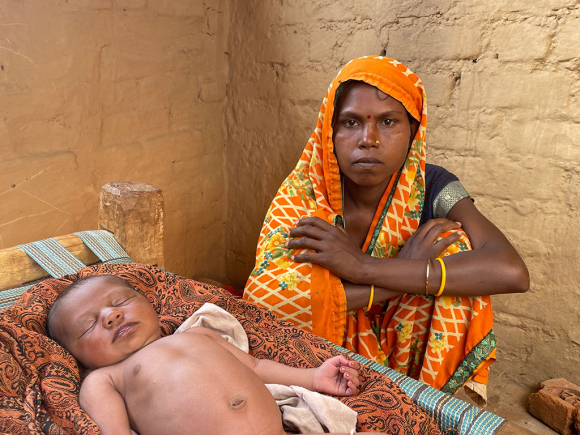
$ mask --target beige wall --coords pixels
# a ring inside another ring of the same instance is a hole
[[[0,248],[60,234],[96,228],[99,187],[110,181],[143,181],[163,189],[166,205],[166,268],[185,275],[222,276],[225,262],[215,259],[215,252],[222,252],[226,186],[223,174],[224,118],[228,72],[227,45],[229,22],[229,2],[220,0],[175,1],[171,0],[0,0],[0,164]]]
[[[499,360],[492,368],[491,403],[498,402],[500,392],[508,401],[522,398],[543,379],[561,376],[580,383],[580,77],[580,11],[575,0],[453,1],[446,0],[380,1],[291,0],[262,2],[253,0],[236,3],[230,39],[230,100],[228,118],[227,172],[228,176],[227,271],[230,280],[241,285],[253,266],[255,244],[265,212],[280,183],[294,166],[315,125],[317,113],[326,88],[340,67],[352,57],[382,52],[406,63],[425,81],[429,104],[428,161],[441,165],[458,175],[482,212],[504,231],[525,259],[531,273],[532,286],[528,294],[493,297]]]

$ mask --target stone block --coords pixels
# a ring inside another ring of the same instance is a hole
[[[557,59],[561,61],[580,57],[580,53],[578,49],[580,45],[580,33],[578,29],[580,26],[580,18],[578,17],[568,16],[562,24],[558,28],[554,43],[554,53]]]
[[[551,41],[551,29],[548,27],[526,22],[520,23],[508,23],[500,25],[494,30],[493,39],[496,54],[500,61],[531,61],[545,58],[550,47]]]
[[[572,435],[576,434],[575,425],[580,407],[580,387],[562,378],[545,381],[541,383],[541,390],[530,395],[528,407],[530,413],[563,435]]]

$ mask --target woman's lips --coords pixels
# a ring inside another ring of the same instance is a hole
[[[366,158],[361,158],[357,160],[353,163],[353,165],[363,169],[372,169],[378,166],[384,164],[379,160],[374,158],[368,157],[364,157]]]
[[[131,323],[126,323],[121,325],[116,329],[114,334],[113,341],[114,342],[119,338],[123,338],[129,334],[133,331],[133,327],[138,323],[136,322],[129,322]]]

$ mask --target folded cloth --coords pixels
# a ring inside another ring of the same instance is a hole
[[[201,308],[192,314],[189,318],[184,321],[174,334],[181,333],[194,326],[200,326],[213,331],[229,342],[245,352],[249,354],[249,343],[247,335],[245,331],[238,320],[228,312],[214,304],[210,303],[205,303]]]
[[[357,413],[337,399],[297,386],[287,386],[276,384],[265,384],[274,398],[281,411],[283,424],[288,427],[301,433],[353,433],[356,427],[357,419]],[[214,304],[206,303],[186,320],[174,333],[181,333],[194,326],[200,326],[212,330],[232,344],[247,353],[249,352],[249,343],[246,333],[238,320],[228,312]]]
[[[284,425],[301,433],[353,433],[356,427],[357,413],[333,397],[323,395],[298,386],[286,386],[278,384],[265,384],[273,396],[281,411]]]

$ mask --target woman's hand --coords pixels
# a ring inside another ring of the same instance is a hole
[[[457,231],[437,241],[445,232],[452,230],[461,228],[461,223],[452,221],[444,218],[437,218],[428,221],[417,229],[417,230],[405,243],[398,256],[399,259],[434,259],[438,257],[451,245],[460,239],[461,231]]]
[[[292,239],[285,246],[290,249],[300,249],[314,251],[297,254],[291,257],[293,261],[300,263],[308,262],[319,264],[345,280],[355,283],[360,282],[360,271],[366,256],[342,227],[336,227],[317,217],[309,217],[298,221],[295,228],[290,231],[289,235]]]
[[[356,361],[350,360],[340,354],[327,360],[320,366],[314,370],[313,380],[313,384],[315,391],[340,396],[348,396],[357,394],[360,383],[358,375],[359,364]]]

